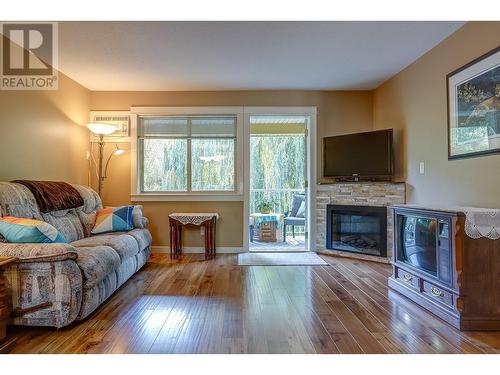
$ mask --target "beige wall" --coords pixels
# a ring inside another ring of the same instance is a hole
[[[87,89],[59,73],[59,89],[52,91],[0,91],[0,181],[7,181],[15,179],[32,179],[61,180],[83,184],[87,184],[87,162],[85,156],[88,145],[89,133],[85,126],[88,121],[90,93]]]
[[[321,176],[321,137],[332,135],[372,129],[372,93],[363,91],[328,92],[315,91],[221,91],[217,92],[91,92],[91,110],[127,110],[132,106],[316,106],[318,111],[318,176]],[[243,240],[243,202],[165,202],[144,204],[144,212],[154,223],[151,228],[155,246],[168,246],[168,213],[176,211],[192,212],[217,211],[222,215],[218,227],[217,245],[223,247],[241,247]],[[117,205],[129,202],[130,186],[130,152],[114,158],[110,165],[109,178],[106,182],[103,194],[105,204]],[[198,235],[193,233],[185,237],[185,246],[201,246],[204,240]],[[129,149],[129,145],[123,143],[121,147]],[[109,145],[106,152],[111,152],[112,145]]]
[[[375,90],[374,95],[374,128],[395,128],[398,139],[396,145],[397,174],[402,179],[406,178],[409,186],[408,197],[410,202],[428,204],[453,204],[492,207],[500,207],[500,155],[496,155],[448,161],[447,156],[447,108],[446,75],[465,64],[498,46],[500,41],[500,22],[484,23],[470,22],[408,67]],[[425,161],[426,171],[424,175],[419,174],[419,161]]]

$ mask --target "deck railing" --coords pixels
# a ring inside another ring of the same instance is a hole
[[[285,213],[291,209],[292,197],[297,194],[303,194],[305,193],[304,189],[250,189],[250,208],[251,212],[259,212],[258,207],[261,202],[265,200],[273,202],[272,211],[276,213]]]

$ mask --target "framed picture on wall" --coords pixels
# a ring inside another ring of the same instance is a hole
[[[448,105],[448,159],[464,158],[494,153],[500,153],[500,47],[497,48],[453,72],[447,75]]]

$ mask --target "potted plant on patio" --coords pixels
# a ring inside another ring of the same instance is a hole
[[[267,214],[271,213],[272,209],[274,205],[274,201],[271,199],[264,198],[257,206],[257,209],[263,214]]]

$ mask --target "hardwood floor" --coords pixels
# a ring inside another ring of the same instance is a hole
[[[387,279],[391,271],[388,265],[323,256],[330,266],[239,267],[235,255],[218,255],[215,260],[205,261],[198,255],[185,255],[182,260],[171,262],[167,255],[154,254],[144,268],[116,292],[108,301],[86,320],[60,330],[22,327],[11,328],[9,332],[19,337],[12,353],[500,353],[500,332],[459,332],[403,297],[388,290]]]

